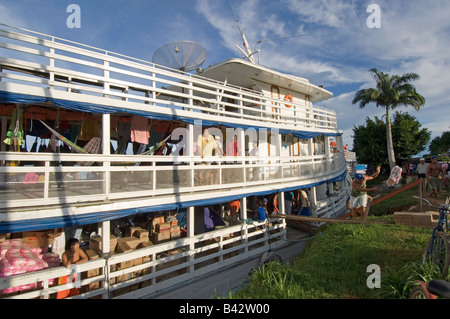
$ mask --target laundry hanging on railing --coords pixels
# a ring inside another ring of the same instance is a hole
[[[14,151],[19,151],[20,146],[23,145],[24,141],[23,120],[23,109],[20,105],[13,110],[10,126],[6,134],[6,138],[4,141],[5,144],[14,146]]]
[[[396,186],[399,182],[401,178],[402,168],[398,167],[400,166],[395,166],[391,171],[389,179],[385,182],[388,187],[392,187]]]
[[[142,117],[137,115],[133,115],[131,118],[131,141],[134,142],[140,143],[146,145],[148,144],[149,136],[150,138],[149,131],[148,118]]]

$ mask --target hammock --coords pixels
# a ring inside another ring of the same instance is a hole
[[[69,146],[75,151],[79,153],[88,154],[90,154],[90,152],[74,143],[59,133],[44,122],[38,118],[36,117],[40,123],[41,123],[48,129],[60,140],[64,143]],[[88,142],[86,145],[87,145],[90,143]]]
[[[91,138],[91,139],[85,146],[85,148],[83,148],[74,143],[53,129],[35,115],[33,114],[36,118],[60,140],[64,143],[69,146],[75,151],[79,153],[86,154],[94,154],[98,153],[101,143],[101,139],[98,137]],[[157,155],[159,150],[165,145],[167,140],[171,137],[170,133],[165,139],[161,141],[157,144],[152,146],[147,151],[140,154],[141,155]],[[90,166],[94,162],[78,162],[77,164],[84,166]],[[115,163],[112,165],[123,165],[128,163],[131,164],[139,164],[139,162],[126,162],[122,163]]]

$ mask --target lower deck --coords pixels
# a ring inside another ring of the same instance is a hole
[[[89,257],[89,261],[78,265],[76,269],[57,266],[35,271],[10,275],[0,279],[1,298],[24,299],[36,298],[51,299],[58,299],[58,293],[73,288],[78,288],[77,294],[69,298],[100,298],[104,299],[119,298],[141,298],[149,295],[156,296],[160,292],[184,282],[191,282],[196,279],[219,270],[260,256],[269,249],[276,249],[287,244],[285,224],[276,218],[270,218],[262,222],[252,219],[229,221],[220,226],[214,226],[207,231],[202,230],[204,216],[202,208],[189,209],[187,225],[182,225],[182,231],[175,236],[165,239],[155,232],[158,226],[154,227],[150,236],[146,230],[147,220],[140,215],[140,221],[134,220],[134,225],[140,225],[144,227],[128,227],[128,229],[140,229],[139,236],[119,232],[125,230],[116,223],[110,224],[111,232],[121,237],[111,235],[109,252],[102,252],[100,243],[104,243],[100,237],[87,239],[81,247]],[[18,235],[31,237],[22,237],[35,248],[30,238],[36,236],[40,238],[42,232],[14,234],[0,245],[3,252],[7,243],[17,245]],[[74,283],[64,284],[60,281],[74,272],[79,274]],[[158,214],[151,221],[166,215],[165,221],[170,214]],[[42,253],[43,260],[48,260],[49,253]],[[21,253],[25,248],[24,240],[20,247]],[[10,257],[6,251],[5,261]],[[2,274],[5,266],[2,261]],[[56,248],[51,254],[56,255]],[[65,229],[66,234],[72,230]],[[101,227],[107,227],[104,222]]]

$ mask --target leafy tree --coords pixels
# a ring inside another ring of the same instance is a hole
[[[377,107],[384,107],[386,111],[386,141],[387,153],[389,160],[389,165],[391,169],[396,165],[393,140],[392,135],[392,125],[390,117],[390,111],[401,105],[406,106],[412,106],[418,111],[425,103],[425,98],[416,92],[415,87],[408,82],[420,79],[418,74],[412,73],[408,73],[401,76],[397,75],[390,76],[390,75],[377,70],[376,68],[373,68],[368,71],[371,72],[376,84],[376,88],[362,89],[357,92],[352,102],[354,104],[359,103],[360,108],[364,108],[368,103],[375,103]]]
[[[446,131],[439,137],[435,137],[431,142],[429,148],[430,153],[435,155],[442,154],[446,154],[450,149],[450,132]]]
[[[353,131],[354,132],[353,139],[353,152],[355,150],[359,163],[373,164],[377,163],[382,164],[387,164],[386,132],[385,127],[385,123],[377,117],[373,119],[368,118],[367,116],[365,125],[354,126]]]
[[[387,153],[386,128],[386,123],[377,117],[373,119],[367,117],[365,125],[361,125],[353,128],[354,136],[354,140],[353,151],[355,151],[359,162],[369,164],[389,164]],[[405,159],[424,150],[431,137],[430,131],[426,128],[422,129],[419,121],[413,116],[407,113],[399,112],[395,112],[392,124],[393,142],[394,147],[397,151],[399,158]]]
[[[392,127],[392,132],[394,144],[394,147],[399,158],[406,159],[425,150],[431,138],[431,132],[426,128],[421,129],[421,124],[415,117],[407,113],[399,112],[394,113],[394,121]]]

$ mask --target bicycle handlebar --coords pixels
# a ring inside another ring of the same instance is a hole
[[[436,205],[431,204],[426,198],[422,198],[417,196],[413,196],[411,197],[416,198],[425,201],[430,207],[435,208],[439,210],[441,210],[450,211],[450,205],[446,204],[442,204]]]

